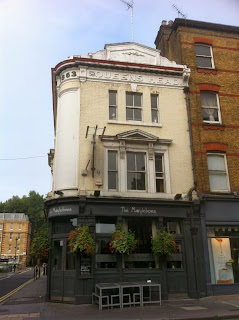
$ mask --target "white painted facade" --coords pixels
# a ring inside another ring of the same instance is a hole
[[[55,153],[52,167],[53,173],[53,191],[51,197],[80,196],[92,197],[95,190],[100,190],[100,197],[119,197],[165,199],[173,199],[176,193],[185,196],[193,184],[193,178],[189,136],[184,88],[188,86],[190,71],[186,66],[178,65],[161,56],[159,51],[134,43],[122,43],[106,45],[104,50],[88,55],[70,57],[57,65],[52,71],[55,129]],[[127,153],[144,153],[145,165],[145,190],[129,190],[127,186]],[[141,120],[127,120],[126,109],[126,93],[133,93],[140,94],[141,100]],[[117,190],[110,190],[108,186],[108,151],[117,151]],[[155,158],[158,153],[163,156],[163,162],[164,192],[157,192],[156,185]],[[109,91],[116,91],[117,98],[116,109],[117,113],[114,119],[109,119]],[[156,122],[152,120],[151,96],[156,94],[158,101],[158,118]],[[96,132],[94,155],[94,177],[92,176],[93,156],[93,145],[92,135]],[[87,126],[89,132],[86,138]]]

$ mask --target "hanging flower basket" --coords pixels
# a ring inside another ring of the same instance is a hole
[[[157,230],[157,235],[153,238],[152,239],[152,250],[154,254],[162,256],[170,255],[171,256],[177,253],[178,251],[178,245],[175,241],[173,235],[170,233],[165,229],[160,229],[162,230]]]
[[[80,226],[71,231],[68,240],[69,247],[71,252],[77,252],[79,251],[89,256],[95,253],[95,241],[92,234],[90,233],[89,228],[88,226]]]
[[[111,253],[116,253],[127,254],[129,255],[135,252],[136,247],[139,241],[135,239],[135,236],[133,232],[129,230],[128,232],[124,231],[122,225],[118,225],[117,227],[116,225],[116,231],[112,233],[112,237],[110,242],[109,244]]]

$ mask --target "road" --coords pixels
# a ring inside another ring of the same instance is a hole
[[[11,273],[5,278],[0,278],[0,301],[3,296],[4,296],[16,289],[20,286],[28,281],[33,278],[33,270],[26,270],[19,273]]]

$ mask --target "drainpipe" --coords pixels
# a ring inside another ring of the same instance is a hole
[[[191,156],[192,162],[193,178],[194,184],[193,188],[190,189],[188,195],[189,193],[189,197],[192,197],[192,191],[197,189],[197,181],[195,169],[195,165],[193,149],[192,131],[191,122],[190,104],[189,93],[189,89],[188,87],[184,87],[184,91],[186,98],[185,96],[186,104],[187,113],[188,119],[188,125],[190,144]]]

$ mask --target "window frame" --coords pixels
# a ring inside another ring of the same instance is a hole
[[[215,69],[214,59],[213,58],[213,54],[212,45],[205,43],[195,43],[195,48],[196,64],[197,68],[210,69]],[[197,57],[208,58],[210,58],[211,66],[212,67],[207,67],[198,65],[197,58]],[[199,48],[199,46],[203,47],[207,47],[210,49],[210,53],[211,55],[210,56],[199,54],[198,55],[196,49],[197,45]]]
[[[108,100],[109,106],[109,120],[114,121],[118,120],[118,106],[117,108],[118,102],[118,94],[117,90],[109,90],[108,92],[109,102]],[[115,93],[116,97],[115,96],[116,102],[116,104],[114,105],[110,103],[110,93]],[[111,118],[110,115],[110,110],[111,108],[115,108],[115,118]]]
[[[143,122],[143,93],[141,92],[136,92],[126,91],[125,93],[125,97],[126,113],[126,121],[129,122],[131,121],[136,122]],[[134,96],[139,94],[141,102],[141,106],[139,107],[134,105]],[[127,94],[132,94],[133,96],[133,104],[132,106],[128,106],[127,103]],[[141,118],[140,120],[136,120],[134,114],[134,109],[142,111],[141,112]],[[133,119],[127,119],[127,109],[132,109],[133,111]]]
[[[215,192],[226,193],[230,192],[230,186],[228,170],[227,163],[226,155],[225,153],[215,152],[208,152],[207,155],[207,166],[208,164],[208,156],[222,156],[224,159],[225,171],[214,170],[209,170],[209,165],[208,168],[208,174],[210,190],[211,192]],[[212,189],[210,181],[210,172],[211,172],[213,171],[213,173],[218,172],[218,175],[226,174],[226,180],[227,190],[213,189]]]
[[[126,176],[127,184],[126,189],[127,187],[127,192],[146,192],[147,190],[147,163],[146,152],[142,151],[128,151],[127,149],[126,154]],[[144,154],[144,159],[145,169],[144,171],[138,170],[128,170],[127,163],[127,156],[130,152],[131,153],[135,155],[135,159],[137,162],[136,154]],[[128,175],[129,173],[133,173],[135,174],[140,173],[144,173],[144,183],[145,189],[128,189]]]
[[[157,123],[158,125],[159,121],[159,107],[158,109],[159,103],[159,94],[155,94],[151,93],[150,95],[151,111],[151,119],[152,123]],[[155,96],[156,96],[157,100],[157,104],[156,108],[153,108],[152,105],[152,97]],[[153,116],[152,111],[156,111],[157,113],[157,121],[155,121],[153,120]]]
[[[167,198],[167,194],[171,194],[170,168],[169,167],[169,155],[168,146],[164,145],[160,145],[154,146],[154,154],[162,154],[164,161],[164,192],[156,192],[155,165],[155,159],[154,155],[149,155],[149,148],[148,144],[144,143],[140,144],[136,143],[127,143],[121,150],[122,146],[116,141],[108,141],[104,143],[104,194],[114,195],[115,192],[120,193],[127,197],[133,196],[137,196],[141,193],[148,197],[153,197],[157,198],[162,196]],[[146,190],[127,190],[127,175],[126,152],[141,152],[145,153],[146,173],[145,180]],[[108,150],[118,151],[118,190],[112,190],[108,189]],[[154,181],[154,183],[150,182]]]
[[[219,99],[218,92],[206,90],[201,90],[200,93],[200,99],[202,114],[203,123],[216,124],[221,124],[222,122],[221,117],[221,113]],[[217,106],[218,120],[213,120],[215,121],[209,120],[204,120],[203,117],[203,109],[215,109],[217,108],[203,106],[202,104],[202,100],[201,95],[207,93],[214,94],[216,98],[217,104]]]
[[[162,153],[156,152],[155,151],[154,157],[155,173],[155,192],[158,193],[165,193],[165,191],[163,192],[157,192],[157,180],[163,180],[164,191],[165,189],[165,174],[164,159],[164,155]],[[161,155],[162,161],[162,170],[164,171],[160,172],[157,172],[156,169],[156,155]],[[157,173],[162,173],[163,177],[164,178],[158,177],[157,178]]]

